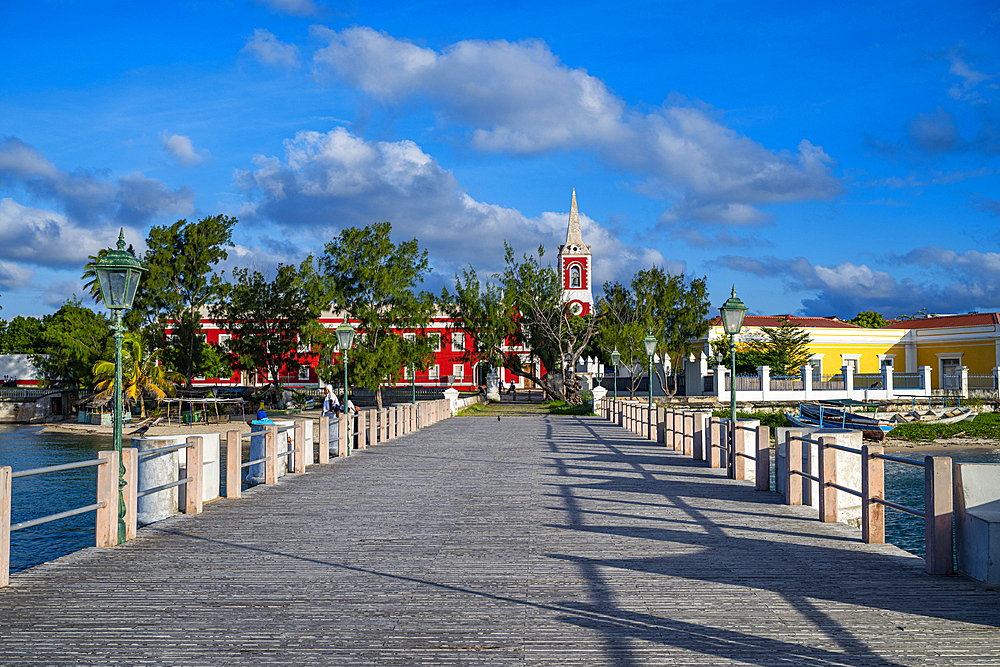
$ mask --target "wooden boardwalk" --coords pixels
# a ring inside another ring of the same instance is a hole
[[[849,526],[818,523],[807,508],[782,506],[776,494],[762,493],[595,418],[533,416],[450,419],[396,441],[248,492],[244,500],[216,500],[200,516],[178,516],[142,530],[136,540],[112,549],[89,549],[13,576],[10,588],[0,590],[0,665],[521,665],[1000,665],[1000,595],[960,576],[932,577],[922,573],[922,561],[888,545],[863,545]]]

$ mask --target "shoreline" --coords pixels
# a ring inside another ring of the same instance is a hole
[[[201,433],[224,433],[228,431],[238,431],[242,433],[249,433],[251,428],[248,422],[232,421],[218,424],[211,423],[177,424],[159,425],[148,430],[144,436],[149,437],[172,435],[195,435]],[[113,436],[113,427],[98,425],[68,422],[53,422],[41,424],[25,424],[20,426],[41,427],[40,432]],[[279,415],[276,419],[281,420],[285,418],[318,421],[321,410],[316,409],[304,411],[287,417]],[[132,423],[126,423],[123,429],[123,440],[131,437],[130,430],[134,430]]]

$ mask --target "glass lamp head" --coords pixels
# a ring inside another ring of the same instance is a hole
[[[620,354],[616,347],[611,353],[611,357],[612,365],[616,367],[619,365],[620,359]]]
[[[115,310],[128,309],[132,307],[141,275],[146,269],[132,254],[127,251],[122,228],[117,244],[117,249],[108,251],[105,256],[99,259],[93,267],[97,275],[102,300],[107,308]]]
[[[643,340],[643,342],[647,356],[651,357],[655,354],[656,346],[658,342],[656,338],[650,333]]]
[[[345,321],[335,329],[339,349],[342,351],[348,350],[352,348],[355,331],[354,327]]]
[[[720,308],[722,322],[725,333],[732,335],[738,334],[741,330],[745,314],[748,309],[742,301],[736,297],[735,290],[735,286],[733,286],[731,297]]]

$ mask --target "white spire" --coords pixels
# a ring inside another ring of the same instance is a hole
[[[571,209],[569,219],[566,243],[567,246],[572,244],[583,245],[582,233],[580,223],[576,198],[575,187],[572,194]]]

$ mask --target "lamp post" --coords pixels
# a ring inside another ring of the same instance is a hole
[[[335,329],[339,348],[342,352],[344,364],[344,409],[347,410],[348,392],[347,355],[347,351],[352,348],[355,331],[354,327],[348,323],[345,318],[345,321]]]
[[[618,368],[620,360],[620,354],[616,347],[611,354],[611,360],[614,367],[614,400],[617,401],[617,390]]]
[[[725,333],[730,336],[731,360],[730,378],[731,390],[731,419],[728,456],[728,477],[735,478],[735,451],[736,413],[735,400],[736,396],[735,377],[735,336],[740,332],[745,314],[748,309],[745,305],[735,294],[735,284],[732,289],[731,297],[720,308],[722,322]]]
[[[650,333],[643,340],[646,353],[648,357],[649,363],[648,388],[649,400],[648,407],[652,409],[652,391],[653,369],[653,357],[655,353],[656,346],[658,342],[656,338]]]
[[[142,272],[147,271],[134,256],[126,250],[123,229],[121,229],[116,250],[110,250],[94,266],[98,279],[102,300],[106,308],[111,309],[114,314],[113,330],[115,343],[115,374],[113,444],[119,459],[118,544],[126,541],[125,514],[126,510],[123,496],[125,468],[122,453],[123,408],[122,395],[122,345],[124,330],[122,322],[122,311],[131,308]]]

